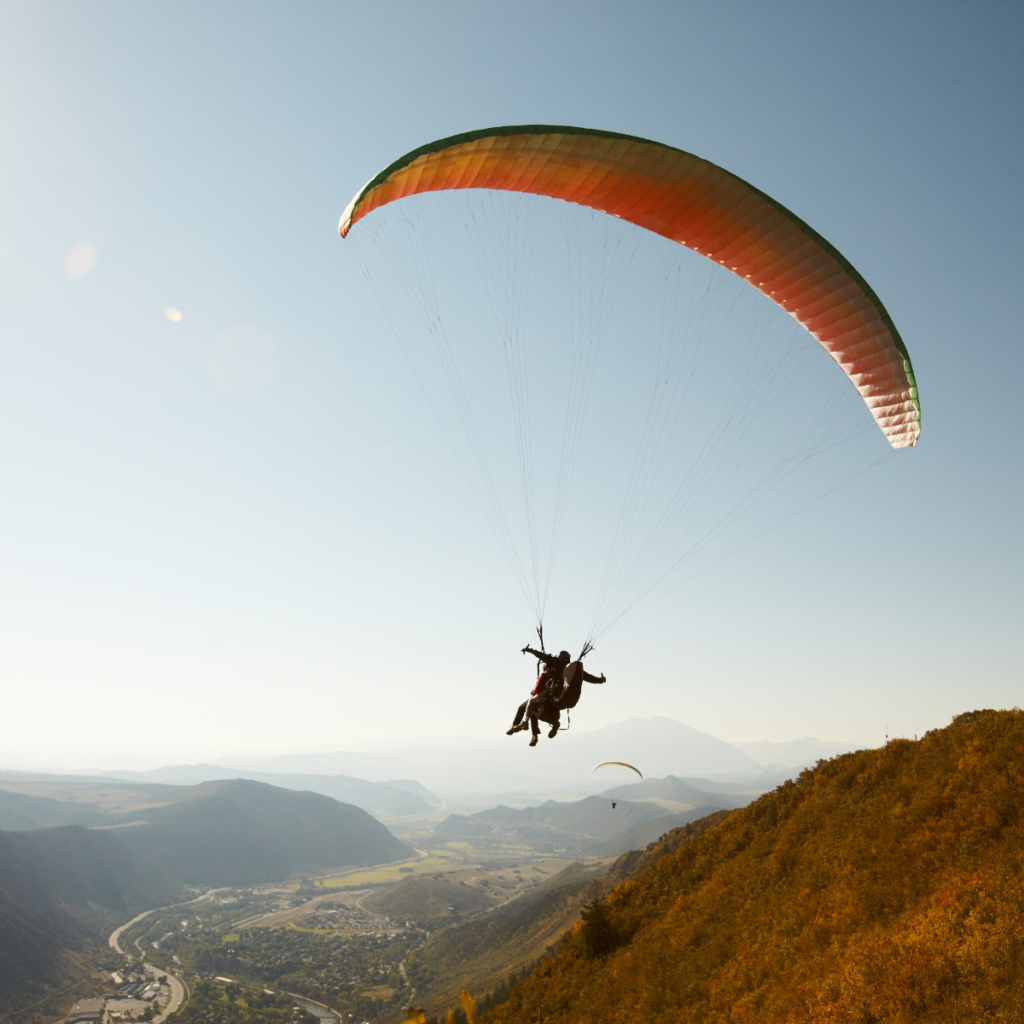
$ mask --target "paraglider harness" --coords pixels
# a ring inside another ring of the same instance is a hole
[[[548,700],[538,713],[537,718],[553,725],[557,720],[554,715],[545,718],[545,712],[554,711],[557,716],[563,709],[566,713],[566,723],[559,731],[568,731],[571,727],[571,710],[577,704],[581,694],[583,679],[582,662],[585,656],[593,650],[592,644],[588,639],[584,644],[580,654],[576,661],[579,666],[577,673],[579,678],[571,683],[564,678],[567,665],[562,667],[557,679],[550,680],[546,688]],[[543,636],[543,626],[537,626],[537,632],[541,647],[541,651],[546,653]],[[537,664],[538,677],[546,667],[539,658]]]

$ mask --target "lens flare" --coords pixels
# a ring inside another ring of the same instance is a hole
[[[65,258],[64,265],[67,275],[73,279],[81,279],[88,275],[95,266],[97,255],[97,250],[91,243],[83,242],[72,247],[68,252]]]
[[[169,322],[176,323],[182,321],[182,313],[176,307],[169,306],[164,309],[164,315]]]

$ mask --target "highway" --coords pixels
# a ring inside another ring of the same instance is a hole
[[[124,931],[154,911],[149,910],[141,913],[131,920],[118,928],[111,934],[108,940],[108,946],[123,955],[128,955],[120,945],[120,937]]]
[[[145,961],[137,944],[138,958],[143,961],[143,968],[149,976],[155,979],[165,975],[171,991],[169,1000],[160,1014],[153,1019],[153,1024],[162,1024],[185,1003],[188,996],[188,989],[184,982],[170,971],[158,967]],[[120,940],[124,931],[154,911],[145,911],[112,932],[108,940],[109,947],[126,956],[132,956],[120,946]],[[178,905],[185,906],[208,899],[207,895]]]
[[[158,968],[148,963],[144,963],[145,970],[154,977],[166,975],[171,992],[170,997],[163,1011],[153,1019],[153,1024],[162,1024],[185,1003],[187,995],[187,990],[183,982],[176,976],[169,972]]]

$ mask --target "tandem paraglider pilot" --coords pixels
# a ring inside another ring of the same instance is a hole
[[[521,651],[535,656],[545,667],[539,676],[529,699],[520,705],[507,735],[512,735],[529,727],[532,733],[530,747],[536,746],[540,733],[539,720],[550,725],[549,738],[554,738],[561,727],[560,712],[575,707],[579,699],[583,682],[602,684],[607,680],[603,674],[599,677],[586,673],[580,660],[573,662],[568,651],[563,650],[556,655],[537,650],[527,645]]]

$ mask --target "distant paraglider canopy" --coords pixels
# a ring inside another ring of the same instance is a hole
[[[893,449],[914,446],[922,424],[917,385],[907,348],[879,296],[839,250],[778,201],[710,161],[673,147],[624,134],[576,127],[529,125],[483,129],[431,142],[397,159],[369,181],[347,205],[338,228],[343,238],[372,211],[363,235],[378,249],[355,252],[454,450],[461,422],[464,449],[455,452],[537,621],[542,626],[578,459],[591,458],[581,440],[602,337],[617,335],[611,370],[621,385],[603,404],[599,490],[610,495],[617,476],[622,497],[596,590],[588,643],[670,588],[670,577],[687,563],[695,575],[728,555],[712,548],[716,538],[806,462],[871,429],[854,388]],[[432,395],[403,338],[406,309],[426,329],[453,403]],[[496,337],[504,388],[481,385],[488,336]],[[501,466],[521,485],[525,525],[518,535]],[[487,420],[509,403],[516,455]],[[846,482],[822,478],[792,502],[804,508]],[[408,305],[384,298],[377,285],[389,271],[405,289]],[[647,387],[649,394],[616,432],[607,420]],[[808,335],[839,365],[838,375],[825,365]],[[734,550],[774,527],[757,524]],[[527,352],[555,367],[528,370]],[[777,526],[793,511],[779,506],[770,513]],[[644,299],[620,314],[627,293]],[[619,468],[607,453],[624,451]],[[544,499],[551,516],[537,515]],[[807,332],[785,330],[795,321]],[[841,469],[848,481],[861,474]]]
[[[634,766],[624,762],[614,761],[607,761],[609,762],[604,762],[598,765],[592,770],[592,775],[599,768],[610,765],[621,766],[630,769],[638,774],[642,780],[644,778],[641,772]]]

